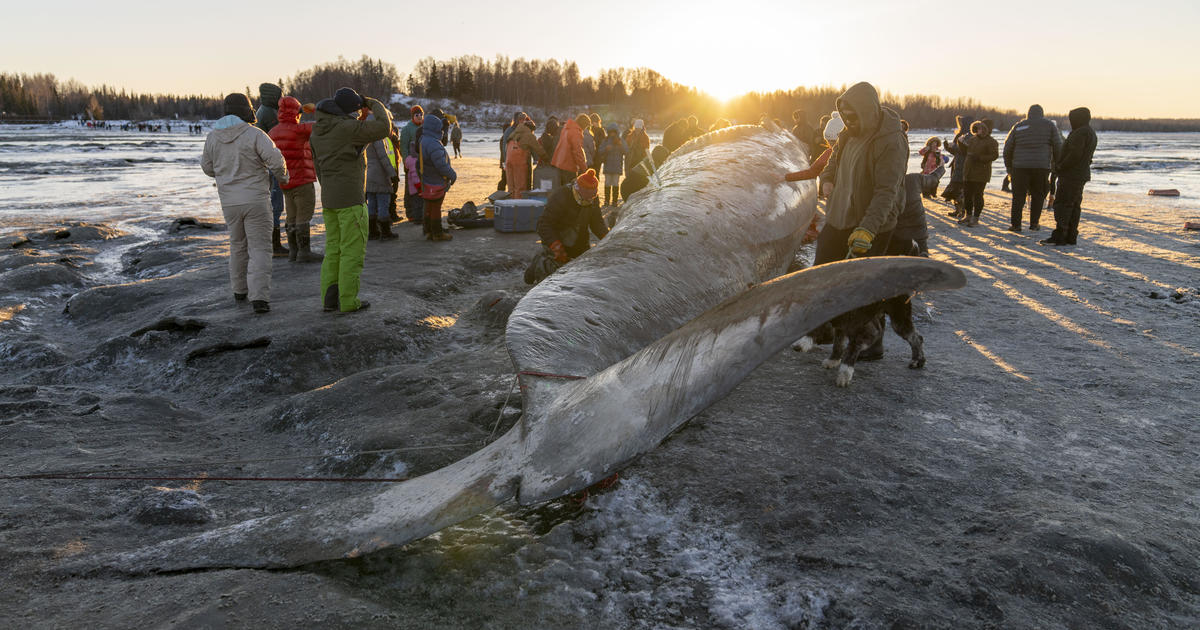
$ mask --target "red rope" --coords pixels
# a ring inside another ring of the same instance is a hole
[[[128,480],[161,481],[265,481],[288,482],[401,482],[409,480],[411,478],[331,478],[297,477],[219,477],[199,475],[193,476],[85,476],[63,475],[43,475],[34,474],[28,475],[0,477],[0,480]]]
[[[564,375],[535,371],[522,371],[517,373],[520,375],[525,375],[542,377],[553,378],[558,378],[572,380],[579,380],[587,378],[583,376],[568,375]]]

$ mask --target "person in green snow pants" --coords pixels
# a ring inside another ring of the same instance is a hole
[[[326,232],[326,250],[321,269],[321,295],[325,297],[331,286],[335,286],[341,312],[359,311],[360,303],[358,296],[361,272],[364,266],[365,248],[368,232],[367,205],[361,204],[345,208],[323,210]],[[326,302],[326,310],[332,310],[333,302]]]
[[[332,98],[323,99],[316,104],[316,121],[309,139],[314,159],[314,167],[321,186],[321,198],[326,229],[326,252],[321,271],[321,294],[325,311],[355,312],[369,308],[369,302],[358,298],[360,275],[364,265],[365,243],[368,233],[367,207],[365,201],[366,157],[362,149],[373,142],[387,137],[392,129],[391,117],[385,106],[375,99],[362,97],[352,89],[346,87],[338,89]]]

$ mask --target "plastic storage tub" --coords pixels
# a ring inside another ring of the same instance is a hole
[[[536,230],[537,223],[544,209],[545,201],[538,199],[522,199],[518,200],[507,199],[494,201],[494,226],[497,231],[504,232],[528,232]]]

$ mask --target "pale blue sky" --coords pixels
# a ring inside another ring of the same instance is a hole
[[[972,97],[989,104],[1022,110],[1035,101],[1056,114],[1086,104],[1099,116],[1198,117],[1200,88],[1200,4],[1182,0],[1065,2],[1058,0],[1008,2],[861,1],[844,5],[801,1],[673,2],[617,0],[586,3],[464,0],[436,3],[264,2],[226,5],[119,0],[103,3],[68,0],[52,3],[23,3],[5,8],[0,33],[0,72],[49,72],[94,86],[103,83],[142,92],[221,94],[286,76],[341,55],[352,60],[364,54],[392,62],[405,74],[419,58],[465,55],[574,59],[585,76],[607,67],[652,67],[669,78],[725,98],[747,90],[869,81],[890,92]]]

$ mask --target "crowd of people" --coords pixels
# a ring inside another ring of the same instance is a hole
[[[366,240],[399,238],[390,230],[402,205],[407,221],[422,224],[425,237],[432,241],[452,240],[442,224],[441,204],[457,178],[446,145],[461,157],[462,130],[453,116],[412,106],[403,128],[395,127],[387,107],[346,87],[313,105],[303,105],[274,84],[263,83],[257,112],[245,94],[229,94],[224,103],[225,113],[204,142],[203,171],[215,177],[231,241],[230,274],[235,300],[250,300],[256,313],[269,312],[270,257],[287,256],[292,262],[322,262],[320,290],[325,311],[354,312],[370,306],[358,297]],[[1020,233],[1025,199],[1030,200],[1029,229],[1038,230],[1044,203],[1050,198],[1058,225],[1044,244],[1073,245],[1077,240],[1080,202],[1097,142],[1086,107],[1070,111],[1071,131],[1066,141],[1037,104],[1009,131],[1002,148],[992,136],[994,121],[960,116],[954,139],[930,137],[920,150],[920,172],[908,173],[909,127],[896,111],[882,105],[876,88],[865,82],[850,87],[814,129],[803,110],[794,111],[792,133],[809,147],[810,168],[785,175],[784,182],[818,179],[825,214],[809,228],[816,245],[815,265],[859,256],[928,254],[923,198],[933,199],[949,162],[950,181],[940,196],[954,204],[953,213],[966,228],[979,225],[993,162],[1001,158],[1013,184],[1009,229]],[[732,123],[721,118],[705,129],[693,115],[666,126],[660,145],[652,147],[642,119],[604,125],[598,113],[582,113],[564,121],[549,116],[538,135],[536,122],[525,112],[516,112],[504,128],[500,142],[500,189],[516,200],[544,181],[551,183],[537,228],[542,248],[525,272],[525,281],[533,285],[588,249],[591,235],[603,239],[609,229],[603,213],[645,186],[654,172],[686,141]],[[311,250],[310,224],[315,208],[314,183],[319,181],[326,229],[325,254]],[[299,122],[304,112],[316,114],[314,123]]]

